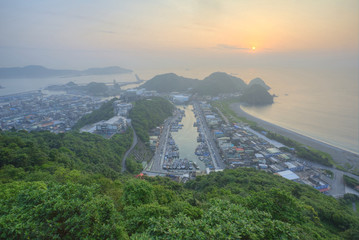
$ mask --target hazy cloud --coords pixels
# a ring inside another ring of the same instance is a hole
[[[230,50],[250,50],[247,48],[241,48],[233,45],[223,44],[217,44],[215,48],[217,49]]]
[[[100,30],[99,32],[110,34],[116,34],[116,32],[107,30]]]

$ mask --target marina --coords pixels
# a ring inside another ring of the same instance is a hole
[[[153,160],[148,170],[155,172],[178,174],[183,174],[191,172],[207,172],[211,170],[213,171],[217,169],[214,162],[214,150],[210,149],[215,145],[210,144],[208,140],[209,134],[205,132],[205,127],[203,124],[203,120],[200,119],[201,115],[200,110],[192,105],[182,106],[178,106],[174,114],[171,118],[167,119],[160,135]]]
[[[180,113],[180,117],[175,120],[171,126],[174,126],[174,131],[172,132],[172,136],[178,147],[179,157],[180,157],[178,161],[183,163],[181,169],[186,165],[185,170],[193,171],[198,170],[204,171],[206,167],[204,163],[200,161],[195,153],[196,150],[198,133],[196,128],[193,126],[196,121],[195,115],[193,111],[194,109],[192,105],[186,106],[178,106]],[[179,169],[178,165],[176,162],[177,167],[171,169]]]

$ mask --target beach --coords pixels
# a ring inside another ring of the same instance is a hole
[[[234,103],[229,106],[240,117],[244,117],[249,120],[257,123],[261,127],[265,129],[276,133],[294,140],[300,143],[330,154],[335,162],[339,165],[343,166],[343,167],[349,164],[353,167],[351,170],[355,169],[359,169],[359,155],[351,152],[328,144],[301,134],[297,133],[293,131],[279,126],[260,119],[253,116],[243,111],[239,103]]]

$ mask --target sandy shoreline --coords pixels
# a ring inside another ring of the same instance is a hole
[[[347,163],[354,167],[359,169],[359,155],[330,145],[320,141],[300,134],[293,131],[276,125],[260,119],[253,116],[249,114],[242,110],[239,103],[234,103],[230,105],[230,106],[233,111],[235,111],[238,116],[243,117],[251,121],[255,122],[260,126],[268,130],[279,134],[294,140],[305,145],[307,145],[319,150],[329,153],[333,158],[334,161],[338,164],[343,165]]]

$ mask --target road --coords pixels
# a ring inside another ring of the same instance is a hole
[[[133,132],[133,141],[131,146],[126,152],[122,160],[122,167],[121,171],[122,173],[126,171],[127,171],[126,164],[126,160],[129,154],[137,144],[138,143],[138,139],[136,134],[134,128],[133,128],[131,123],[129,123],[129,127],[131,127]]]
[[[144,172],[152,172],[159,173],[164,172],[162,167],[165,155],[168,137],[170,130],[170,125],[175,117],[176,116],[172,116],[164,121],[164,125],[163,129],[159,138],[159,144],[151,161],[147,168],[146,168]]]
[[[225,168],[225,164],[223,162],[213,138],[211,135],[210,131],[204,118],[203,113],[198,103],[199,102],[194,102],[195,109],[198,111],[199,115],[199,120],[201,121],[201,125],[203,128],[203,132],[205,136],[205,140],[208,146],[210,153],[215,169],[223,169]]]
[[[154,172],[162,172],[163,170],[163,168],[162,167],[165,155],[165,152],[167,148],[167,143],[170,130],[170,125],[174,117],[170,117],[172,118],[166,120],[164,126],[163,130],[160,137],[159,145],[156,149],[156,151],[152,161],[151,167],[150,167],[149,171]]]
[[[333,172],[333,179],[328,178],[327,182],[328,182],[331,188],[328,193],[332,196],[336,198],[338,198],[342,197],[345,193],[351,193],[359,196],[359,192],[356,191],[346,186],[344,182],[343,175],[347,175],[350,177],[354,178],[359,181],[359,176],[357,176],[353,174],[339,170],[335,168],[326,166],[316,163],[308,161],[304,159],[298,158],[296,158],[297,161],[305,163],[305,165],[313,168],[329,170]]]
[[[229,121],[225,115],[220,111],[221,110],[217,108],[219,107],[215,107],[215,108],[221,116],[224,121],[225,121],[227,125],[231,125]]]

